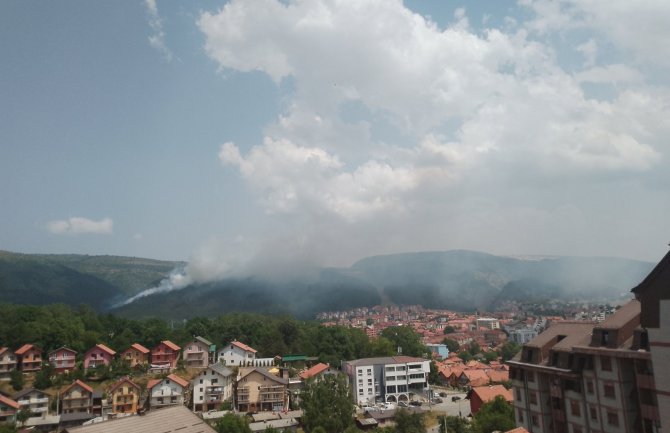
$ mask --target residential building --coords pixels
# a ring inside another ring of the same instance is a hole
[[[168,340],[165,340],[154,347],[151,351],[151,368],[154,370],[161,370],[170,371],[176,368],[180,355],[180,347]]]
[[[67,427],[62,433],[126,433],[131,432],[154,433],[165,433],[169,432],[188,433],[215,433],[217,432],[202,419],[183,406],[175,406],[158,411],[146,413],[142,416],[132,416],[124,417],[77,427]]]
[[[11,375],[11,371],[16,369],[17,365],[17,358],[15,354],[12,350],[7,347],[0,347],[0,380],[9,380]]]
[[[449,351],[446,345],[447,344],[441,344],[434,343],[436,344],[428,344],[426,345],[433,355],[438,357],[442,359],[447,359],[449,355]]]
[[[111,386],[108,394],[111,401],[111,413],[116,414],[133,413],[137,412],[139,403],[141,390],[139,386],[126,377],[121,379]]]
[[[427,380],[430,369],[430,360],[405,356],[388,357],[368,358],[343,362],[342,369],[347,375],[352,388],[354,401],[359,405],[369,405],[379,402],[388,402],[409,401],[409,392],[418,393],[423,392],[427,386]]]
[[[205,370],[197,374],[192,380],[193,411],[204,412],[212,409],[216,410],[220,408],[222,403],[230,399],[233,393],[234,372],[220,363],[210,364]]]
[[[121,353],[121,359],[125,360],[129,363],[130,367],[135,367],[143,365],[149,365],[149,360],[150,350],[138,343],[133,344],[127,349]]]
[[[80,380],[77,380],[63,390],[60,395],[61,403],[61,413],[65,414],[72,413],[93,413],[93,389],[89,386]]]
[[[51,397],[47,392],[32,388],[28,388],[18,392],[12,396],[12,399],[18,403],[20,407],[19,410],[26,409],[30,411],[31,417],[38,418],[44,418],[48,414],[49,402]]]
[[[189,386],[189,382],[181,377],[174,374],[170,374],[164,379],[158,379],[150,380],[147,385],[147,389],[150,393],[149,398],[149,404],[152,409],[173,405],[183,405],[185,393]]]
[[[649,390],[653,395],[658,404],[658,410],[660,417],[656,425],[659,431],[670,432],[670,369],[666,368],[670,363],[670,251],[662,259],[644,280],[632,290],[636,298],[641,302],[641,326],[647,331],[647,335],[641,333],[641,346],[648,346],[651,354],[651,360],[654,366],[654,388]]]
[[[235,340],[225,346],[219,351],[218,356],[219,361],[223,361],[228,366],[250,366],[254,365],[254,360],[255,360],[257,351],[244,343]]]
[[[83,365],[85,370],[97,367],[103,365],[110,366],[116,353],[116,352],[103,344],[98,344],[87,351],[84,355]]]
[[[19,404],[15,401],[7,397],[0,393],[0,422],[12,423],[16,421],[16,415],[19,410]]]
[[[329,364],[323,363],[319,363],[300,373],[299,372],[299,376],[303,381],[312,380],[319,380],[323,376],[329,374],[337,374],[340,372],[333,368],[331,368]]]
[[[274,375],[267,369],[259,367],[240,367],[238,371],[235,396],[235,401],[236,409],[241,412],[280,411],[288,408],[288,378],[280,377]]]
[[[621,433],[626,432],[638,432],[649,433],[658,431],[659,413],[654,392],[654,381],[651,355],[645,347],[646,331],[640,327],[640,303],[633,299],[601,323],[577,322],[555,323],[522,348],[521,353],[508,363],[515,397],[514,404],[517,424],[534,433],[549,432],[557,433],[594,432]]]
[[[42,351],[38,347],[31,344],[25,344],[14,352],[17,358],[17,368],[23,372],[33,372],[41,370],[42,358]]]
[[[468,397],[470,402],[471,412],[473,416],[477,413],[483,404],[493,401],[498,396],[502,396],[510,404],[513,400],[512,391],[507,389],[502,385],[492,385],[490,386],[480,386],[472,388]]]
[[[477,328],[484,328],[492,330],[495,329],[500,329],[500,323],[499,319],[493,318],[492,318],[481,317],[476,319],[475,323]]]
[[[194,341],[186,344],[183,350],[183,358],[185,366],[189,368],[206,368],[209,364],[209,353],[210,347],[214,345],[202,337],[195,337]]]
[[[73,350],[66,347],[62,347],[52,351],[48,353],[49,361],[55,372],[60,373],[72,370],[76,367],[76,356],[77,352]]]

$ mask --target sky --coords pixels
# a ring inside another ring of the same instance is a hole
[[[475,1],[321,0],[139,1],[105,2],[9,0],[0,4],[0,249],[28,253],[110,254],[190,261],[191,279],[208,280],[239,270],[304,263],[344,267],[365,256],[403,252],[469,249],[504,255],[557,255],[616,256],[657,262],[668,249],[670,213],[670,3],[665,0],[563,0]]]

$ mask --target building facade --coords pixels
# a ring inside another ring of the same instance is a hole
[[[103,344],[98,344],[87,351],[84,356],[84,362],[83,360],[84,369],[89,370],[87,369],[95,368],[102,365],[109,366],[111,363],[116,353],[116,352]]]
[[[10,380],[11,372],[17,368],[17,358],[15,354],[12,350],[7,347],[0,347],[0,380]]]
[[[109,393],[111,401],[111,413],[116,414],[120,414],[137,413],[141,391],[140,387],[128,378],[122,378],[110,387]]]
[[[67,371],[73,370],[76,365],[76,356],[77,352],[73,350],[66,347],[62,347],[53,351],[49,352],[48,356],[49,358],[49,362],[53,368],[55,372],[61,373]]]
[[[160,343],[151,350],[151,368],[154,370],[161,370],[170,371],[176,368],[180,355],[180,347],[168,340],[165,340]]]
[[[600,324],[589,322],[565,322],[553,324],[535,339],[523,346],[522,351],[508,363],[514,392],[514,403],[516,422],[531,432],[576,433],[596,432],[618,433],[637,432],[650,433],[658,431],[659,414],[653,391],[654,380],[651,356],[645,343],[645,332],[640,326],[640,302],[632,300]]]
[[[219,351],[218,356],[219,361],[223,361],[228,366],[253,366],[256,356],[257,351],[249,346],[238,341],[232,341],[231,343],[225,346]]]
[[[243,412],[280,411],[288,408],[288,379],[276,376],[269,372],[269,370],[261,367],[241,367],[238,372],[235,394],[235,406],[238,411]]]
[[[61,400],[61,413],[65,414],[72,413],[92,413],[93,399],[93,389],[82,381],[76,380],[63,391],[60,396]]]
[[[204,370],[197,374],[192,380],[193,410],[198,412],[219,409],[222,403],[228,400],[232,397],[233,390],[234,374],[232,370],[218,363],[210,365]]]
[[[150,393],[149,405],[153,409],[174,405],[183,405],[184,401],[185,393],[189,385],[188,381],[174,374],[170,374],[164,379],[157,379],[149,381],[147,385],[147,388]]]
[[[44,418],[48,413],[49,404],[51,396],[45,392],[34,388],[29,388],[21,391],[12,396],[12,399],[18,403],[20,407],[19,410],[26,409],[30,411],[31,418]]]
[[[121,353],[121,358],[129,363],[130,367],[135,367],[143,365],[149,365],[149,360],[150,350],[138,343],[135,343]]]
[[[196,337],[192,342],[186,344],[183,350],[183,359],[184,363],[187,368],[208,368],[210,356],[209,351],[213,344],[202,337]]]
[[[41,370],[42,358],[42,350],[31,344],[26,344],[15,351],[17,358],[17,368],[23,372],[33,372]]]
[[[390,402],[409,401],[409,392],[420,393],[428,387],[427,380],[430,369],[430,361],[424,359],[405,356],[369,358],[343,362],[342,369],[348,377],[353,393],[353,399],[357,405],[371,405],[378,402]]]

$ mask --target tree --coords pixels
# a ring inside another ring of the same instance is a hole
[[[401,409],[396,412],[395,422],[396,424],[395,433],[426,433],[426,429],[424,424],[423,415],[422,413],[410,413],[403,409]]]
[[[515,422],[513,408],[502,396],[497,396],[493,401],[483,404],[475,416],[473,422],[473,431],[476,433],[488,433],[494,431],[507,431],[515,428]]]
[[[326,433],[341,433],[353,424],[354,407],[346,378],[342,375],[325,375],[319,380],[309,381],[301,395],[303,414],[302,420],[305,430],[309,433],[314,433],[318,427],[322,427]]]
[[[495,361],[498,359],[498,353],[494,351],[484,352],[484,359],[487,364],[490,364],[490,362]]]
[[[17,431],[18,431],[14,425],[10,424],[0,423],[0,433],[17,433]]]
[[[438,383],[439,379],[439,372],[436,363],[432,360],[431,360],[429,366],[430,364],[430,371],[428,377],[428,382],[432,384],[434,384]]]
[[[503,362],[513,358],[517,353],[521,350],[522,346],[516,343],[511,341],[506,341],[501,348],[501,353]]]
[[[30,409],[22,408],[16,415],[17,422],[18,422],[20,426],[23,426],[27,420],[31,417],[32,413],[31,413]]]
[[[443,331],[444,334],[450,334],[455,332],[456,331],[454,327],[452,326],[445,326],[444,330]]]
[[[467,421],[463,418],[455,416],[443,416],[439,418],[439,433],[470,433],[470,427]],[[446,425],[446,432],[445,429],[445,423]]]
[[[45,390],[53,385],[51,378],[53,374],[53,366],[50,364],[43,366],[41,370],[36,374],[35,383],[34,381],[33,387],[41,390]]]
[[[481,348],[479,344],[475,341],[472,341],[469,346],[468,350],[469,354],[473,356],[481,352]]]
[[[421,341],[421,336],[415,332],[413,328],[409,326],[394,326],[386,328],[382,331],[381,335],[391,341],[394,345],[394,347],[402,349],[402,354],[409,356],[420,357],[429,352],[425,345]]]
[[[10,376],[10,383],[12,387],[15,391],[19,391],[23,389],[25,383],[23,375],[21,371],[17,369],[15,369],[11,371]]]
[[[228,413],[216,423],[215,430],[219,433],[252,433],[247,420],[246,417],[241,417],[236,415],[232,413]]]
[[[455,340],[447,338],[446,337],[443,341],[443,342],[447,347],[450,353],[457,353],[460,349],[460,344]]]

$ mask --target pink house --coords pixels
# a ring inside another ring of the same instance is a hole
[[[94,347],[90,349],[85,353],[84,358],[84,369],[94,368],[101,365],[110,365],[113,359],[116,352],[106,346],[102,344],[99,344]]]
[[[76,362],[76,354],[77,352],[73,350],[66,347],[62,347],[53,351],[49,352],[49,362],[53,367],[55,371],[59,373],[72,370],[75,368]]]
[[[170,370],[176,368],[177,362],[180,356],[180,347],[168,340],[164,340],[152,349],[151,354],[151,365],[152,369]]]

